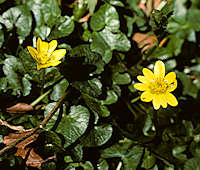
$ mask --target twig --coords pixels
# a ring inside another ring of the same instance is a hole
[[[36,127],[31,130],[30,133],[29,133],[24,136],[23,136],[10,144],[9,145],[4,147],[4,148],[0,150],[0,155],[1,155],[5,152],[11,149],[21,142],[23,141],[34,134],[40,131],[48,122],[56,112],[59,107],[62,103],[64,99],[69,93],[71,91],[67,91],[59,100],[56,104],[55,106],[43,121]]]
[[[16,126],[8,124],[7,122],[2,120],[1,118],[0,120],[0,125],[5,126],[13,130],[20,131],[21,132],[25,132],[26,130],[21,126]]]

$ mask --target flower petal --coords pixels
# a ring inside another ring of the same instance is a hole
[[[30,46],[27,46],[29,52],[33,58],[37,61],[38,61],[37,57],[38,53],[36,49]]]
[[[166,108],[167,106],[167,101],[165,93],[163,96],[162,94],[160,101],[162,103],[160,103],[163,108]]]
[[[53,66],[53,67],[56,66],[62,62],[60,61],[53,61],[49,62],[45,64],[41,64],[37,63],[37,70],[40,70],[41,68],[45,68]]]
[[[143,68],[142,73],[143,71],[144,76],[149,79],[154,79],[154,75],[152,71],[146,68]]]
[[[171,93],[167,93],[166,95],[167,103],[172,106],[177,106],[178,104],[178,102],[175,96]]]
[[[37,40],[37,47],[38,53],[42,52],[46,54],[47,54],[48,48],[49,48],[49,44],[47,42],[43,41],[39,38]]]
[[[40,52],[41,50],[40,49],[42,41],[40,38],[40,36],[37,40],[37,51]]]
[[[174,80],[175,78],[176,80],[176,76],[175,72],[171,72],[167,74],[164,78],[164,80],[166,80],[168,84],[172,83]]]
[[[149,93],[151,92],[146,91],[144,92],[143,92],[141,96],[141,100],[144,102],[149,102],[153,100],[153,94]]]
[[[156,62],[154,68],[154,74],[155,76],[160,78],[164,78],[165,74],[165,66],[163,62],[159,60],[157,61]]]
[[[52,59],[55,60],[59,60],[65,56],[66,52],[66,50],[64,49],[60,49],[55,51],[52,53]]]
[[[47,54],[49,48],[49,44],[47,42],[43,41],[42,42],[40,45],[40,51],[43,53]]]
[[[136,90],[144,91],[148,90],[148,89],[147,85],[146,85],[142,83],[136,83],[138,84],[134,84],[134,88],[138,89]]]
[[[61,62],[62,61],[54,60],[49,63],[47,63],[52,65],[50,66],[54,66],[52,67],[56,66],[61,63]]]
[[[50,56],[56,48],[57,46],[57,40],[53,40],[49,43],[49,47],[48,52]]]
[[[137,75],[137,78],[140,82],[145,83],[147,82],[147,80],[145,76],[143,76],[139,75],[138,77]]]
[[[174,91],[177,87],[177,80],[176,79],[172,82],[170,83],[172,84],[168,84],[168,86],[167,91],[170,92]]]
[[[160,108],[161,102],[161,95],[154,95],[153,98],[153,105],[155,110],[158,110]]]

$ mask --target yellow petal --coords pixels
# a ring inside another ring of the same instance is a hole
[[[40,38],[40,36],[37,40],[37,49],[39,53],[41,51],[40,48],[42,41]]]
[[[144,76],[149,79],[154,79],[154,75],[152,71],[146,68],[143,68],[142,73],[143,71]]]
[[[170,92],[174,91],[177,87],[177,80],[176,79],[172,82],[170,83],[172,84],[168,84],[168,86],[167,91]]]
[[[47,54],[49,48],[49,44],[47,42],[43,41],[42,42],[41,44],[40,42],[40,51],[43,53]]]
[[[167,74],[164,78],[165,81],[166,79],[167,83],[171,84],[169,83],[171,83],[175,80],[173,79],[176,79],[176,75],[175,72],[171,72]]]
[[[151,92],[146,91],[144,92],[143,92],[141,96],[141,100],[144,102],[149,102],[153,100],[153,94],[149,93]]]
[[[55,60],[59,60],[65,56],[66,52],[66,50],[64,49],[61,49],[54,51],[52,55],[52,59]]]
[[[155,110],[158,110],[160,108],[161,102],[161,95],[154,95],[153,98],[153,105]]]
[[[144,76],[139,76],[141,75],[137,76],[137,78],[140,82],[145,83],[147,82],[147,78]]]
[[[54,67],[55,66],[56,66],[62,62],[60,61],[52,61],[50,62],[49,62],[45,64],[41,64],[37,63],[37,70],[39,70],[43,68],[53,67],[52,66]]]
[[[48,54],[49,52],[50,56],[55,49],[56,49],[57,45],[57,41],[56,40],[52,40],[49,44]]]
[[[60,61],[57,60],[53,61],[49,62],[51,63],[47,63],[54,67],[55,66],[56,66],[62,62]]]
[[[172,106],[177,106],[178,104],[178,102],[175,96],[171,93],[167,93],[166,95],[167,103]]]
[[[37,64],[37,70],[40,70],[41,68],[41,66],[38,62]]]
[[[162,95],[160,101],[162,103],[160,103],[163,108],[166,108],[167,106],[167,100],[165,95]]]
[[[27,47],[29,52],[33,58],[37,61],[38,61],[37,58],[38,53],[37,50],[30,46]]]
[[[134,88],[138,89],[136,90],[144,91],[148,90],[148,89],[147,85],[146,85],[142,83],[136,83],[138,84],[134,84]]]
[[[160,78],[164,78],[165,74],[165,66],[163,62],[159,60],[155,63],[154,70],[154,74],[155,76]]]

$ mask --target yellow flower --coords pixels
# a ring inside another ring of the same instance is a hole
[[[37,50],[34,48],[33,48],[30,46],[27,47],[29,52],[33,58],[37,61],[37,70],[40,70],[41,68],[45,68],[53,66],[56,66],[62,62],[58,60],[60,60],[65,56],[66,52],[66,50],[64,49],[55,50],[57,46],[57,41],[55,40],[53,40],[49,43],[46,42],[41,40],[39,37],[37,40]]]
[[[171,93],[170,92],[174,91],[177,87],[176,73],[172,72],[168,73],[165,77],[165,66],[163,62],[158,60],[155,64],[154,69],[154,73],[150,70],[146,68],[145,67],[142,71],[144,75],[145,76],[137,76],[137,79],[142,83],[138,83],[133,86],[138,90],[143,91],[144,91],[140,97],[142,101],[146,102],[150,102],[152,101],[154,108],[154,109],[158,110],[161,106],[164,108],[166,108],[168,104],[172,106],[177,106],[178,102],[175,96]]]

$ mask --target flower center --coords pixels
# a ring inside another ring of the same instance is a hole
[[[163,78],[158,78],[156,79],[151,81],[151,83],[149,85],[150,92],[153,94],[161,94],[166,92],[168,87],[168,85],[166,81],[165,82]]]
[[[45,64],[50,60],[50,56],[49,58],[45,52],[40,52],[38,55],[38,60],[40,61],[37,61],[41,64]]]

